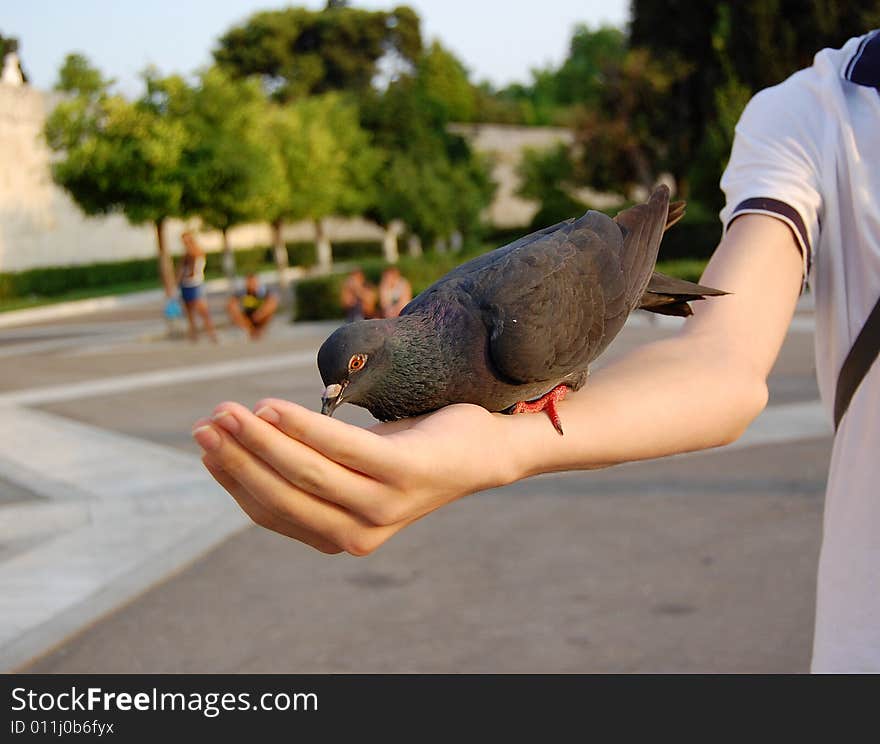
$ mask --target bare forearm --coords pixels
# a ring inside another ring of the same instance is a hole
[[[710,341],[685,335],[642,346],[592,375],[583,389],[565,400],[559,407],[565,433],[561,438],[542,416],[513,416],[509,423],[511,440],[516,459],[516,477],[561,470],[598,468],[627,461],[646,459],[719,446],[735,440],[766,404],[767,392],[765,381],[751,370],[742,367],[721,348]]]
[[[559,406],[566,435],[560,437],[542,416],[512,416],[508,428],[515,461],[508,470],[516,477],[557,470],[595,468],[632,460],[646,459],[723,445],[736,439],[767,403],[766,379],[782,343],[797,300],[801,276],[801,259],[788,227],[780,221],[760,215],[747,215],[734,222],[703,275],[702,283],[726,290],[731,294],[694,303],[694,315],[678,335],[639,348],[591,375],[584,388]]]

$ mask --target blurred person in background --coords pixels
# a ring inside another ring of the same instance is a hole
[[[379,301],[382,318],[393,318],[398,316],[403,308],[412,298],[412,290],[410,282],[404,277],[396,266],[390,266],[383,271],[379,286]]]
[[[204,296],[204,274],[206,262],[206,257],[204,252],[198,245],[192,232],[186,231],[180,235],[185,248],[177,278],[189,325],[189,336],[194,343],[198,336],[196,321],[196,313],[201,317],[204,330],[211,340],[216,342],[217,338],[206,300]]]
[[[244,288],[236,292],[229,300],[227,304],[227,311],[232,322],[247,333],[251,340],[258,340],[265,331],[277,310],[279,303],[278,295],[265,287],[254,273],[250,273],[246,276]]]
[[[376,317],[377,293],[375,287],[368,282],[362,269],[357,268],[347,276],[342,286],[340,301],[345,314],[346,321],[351,322],[362,319]]]

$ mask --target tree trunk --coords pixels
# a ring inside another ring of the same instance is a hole
[[[403,228],[402,223],[397,220],[392,220],[385,228],[383,239],[383,254],[385,261],[392,264],[397,263],[399,256],[398,240]]]
[[[232,291],[236,272],[235,259],[228,237],[228,229],[224,228],[221,232],[222,234],[222,248],[223,252],[222,261],[222,265],[224,273],[230,284],[230,291]]]
[[[164,229],[165,219],[156,220],[155,227],[157,240],[158,256],[158,263],[159,275],[165,292],[166,298],[172,298],[176,295],[175,278],[172,260],[167,248]]]
[[[413,257],[421,257],[423,252],[421,240],[419,236],[413,233],[408,237],[407,246],[409,255]]]
[[[288,299],[289,285],[290,283],[287,274],[287,270],[289,265],[288,258],[287,249],[282,236],[282,231],[283,225],[282,220],[278,219],[272,223],[273,246],[282,303],[285,303]]]
[[[323,219],[315,219],[315,235],[318,267],[324,270],[329,270],[332,266],[332,246],[326,232],[326,227]]]
[[[676,193],[672,195],[681,200],[688,200],[690,193],[690,183],[688,178],[685,174],[676,179]]]
[[[650,166],[648,159],[640,147],[636,147],[631,150],[630,155],[637,177],[639,184],[646,189],[649,194],[650,194],[655,182],[655,176]]]

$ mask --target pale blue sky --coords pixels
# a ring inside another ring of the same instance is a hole
[[[20,38],[22,63],[34,86],[45,89],[52,86],[64,56],[71,51],[83,52],[108,75],[116,78],[122,90],[131,94],[139,92],[138,72],[153,63],[163,72],[189,72],[208,63],[214,42],[225,30],[257,10],[284,7],[287,3],[262,0],[15,0],[0,0],[0,33]],[[406,3],[420,13],[426,38],[439,38],[461,58],[476,80],[488,79],[497,85],[527,80],[530,68],[562,61],[574,23],[624,25],[628,16],[629,0],[400,0],[393,2],[354,0],[355,7],[386,9]],[[292,4],[318,8],[325,6],[325,0],[310,0]]]

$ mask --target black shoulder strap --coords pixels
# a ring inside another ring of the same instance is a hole
[[[857,337],[841,368],[838,378],[836,389],[834,411],[834,422],[836,431],[844,415],[855,392],[880,352],[880,297],[878,300]]]

